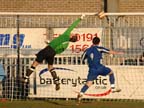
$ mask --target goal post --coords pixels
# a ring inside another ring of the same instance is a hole
[[[86,95],[84,95],[84,99],[138,99],[143,100],[144,96],[142,91],[144,87],[143,84],[143,80],[144,62],[143,58],[144,40],[143,33],[144,35],[144,27],[143,23],[144,13],[104,13],[108,18],[100,19],[95,15],[99,13],[14,13],[10,13],[0,12],[0,62],[3,66],[6,74],[6,79],[3,81],[2,98],[13,99],[18,99],[16,100],[31,98],[67,98],[65,99],[71,98],[76,99],[77,93],[85,83],[88,71],[87,65],[81,61],[81,55],[83,51],[87,48],[91,46],[93,37],[97,36],[101,38],[101,45],[114,50],[121,51],[125,52],[124,56],[112,56],[104,55],[103,58],[102,63],[112,68],[116,77],[116,85],[123,90],[119,93],[112,94],[110,90],[110,86],[108,76],[104,77],[100,76],[94,81],[94,83],[86,93]],[[55,91],[55,86],[52,78],[45,61],[36,68],[36,73],[32,74],[30,78],[30,83],[25,83],[21,82],[18,84],[16,79],[18,70],[20,73],[20,77],[25,76],[26,70],[30,67],[32,63],[35,59],[35,54],[47,45],[44,41],[50,41],[57,37],[61,34],[78,18],[82,15],[83,14],[89,17],[85,17],[71,33],[78,35],[78,42],[74,43],[70,43],[66,51],[61,54],[57,55],[54,60],[54,67],[57,73],[60,78],[59,82],[60,82],[61,89],[59,91]],[[17,42],[17,36],[19,36],[19,44]],[[16,63],[19,56],[19,65]],[[19,24],[17,21],[17,16],[19,16]],[[17,50],[17,45],[19,45],[19,52]],[[18,52],[20,54],[21,55],[17,56]]]

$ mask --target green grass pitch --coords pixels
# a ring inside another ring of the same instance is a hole
[[[17,101],[13,100],[15,101],[0,101],[0,108],[144,108],[144,102],[142,101],[100,101],[102,100],[96,101],[83,101],[81,104],[77,105],[77,102],[74,100],[67,100],[69,101],[63,100],[31,100],[21,101]]]

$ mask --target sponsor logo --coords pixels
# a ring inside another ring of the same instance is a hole
[[[12,48],[16,49],[18,45],[18,38],[17,34],[14,34],[12,37],[11,34],[0,34],[0,47]],[[31,45],[24,45],[24,41],[25,35],[24,34],[20,34],[19,37],[19,44],[20,48],[31,48]]]
[[[109,95],[111,92],[111,88],[108,87],[108,83],[106,82],[108,82],[107,78],[99,77],[97,79],[93,81],[93,85],[94,85],[96,90],[100,89],[101,90],[103,91],[100,93],[96,93],[98,94],[94,93],[94,94],[92,93],[88,93],[84,95],[97,97]],[[77,78],[70,78],[72,77],[66,78],[61,78],[58,80],[60,84],[65,85],[71,85],[73,87],[77,87],[81,85],[84,85],[85,84],[87,80],[86,78],[82,78],[79,76],[75,77]],[[39,72],[40,82],[41,85],[47,85],[54,84],[53,78],[51,77],[42,77],[42,74],[46,73],[44,72],[49,72],[47,68],[46,68],[44,69],[43,69]],[[71,69],[65,68],[61,68],[55,67],[55,70],[60,70],[68,72],[72,71],[70,72],[76,72],[76,71]],[[73,91],[77,93],[79,92],[75,91]]]

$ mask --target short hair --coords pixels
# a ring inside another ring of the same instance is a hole
[[[79,40],[78,39],[77,35],[72,35],[74,36],[71,36],[69,41],[71,42],[75,42]]]
[[[94,37],[92,41],[92,43],[96,45],[100,43],[100,38],[98,37]]]

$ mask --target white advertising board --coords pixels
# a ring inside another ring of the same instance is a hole
[[[20,28],[19,34],[20,38],[20,44],[21,54],[24,55],[32,55],[36,54],[39,50],[43,48],[47,45],[45,42],[50,37],[47,37],[47,28]],[[72,43],[70,43],[67,49],[69,52],[70,50],[69,54],[77,54],[84,50],[91,45],[92,45],[92,40],[94,36],[96,36],[101,37],[102,33],[102,28],[75,28],[72,32],[72,34],[77,34],[78,36],[78,42]],[[4,48],[1,50],[0,51],[1,55],[11,55],[11,53],[16,54],[17,54],[17,29],[15,28],[1,28],[0,31],[0,48]],[[67,28],[53,28],[53,31],[54,33],[52,37],[53,37],[53,39],[57,37],[64,32]]]
[[[47,66],[45,65],[41,65],[37,67],[36,74],[36,83],[35,81],[36,86],[35,91],[36,89],[36,94],[34,94],[34,85],[33,74],[30,79],[30,97],[34,97],[53,98],[76,98],[77,94],[77,92],[79,92],[86,81],[87,73],[88,69],[86,65],[55,65],[56,71],[60,79],[59,81],[61,85],[61,89],[59,91],[55,91],[55,85],[53,84],[53,80],[49,71],[47,71]],[[107,76],[100,76],[94,81],[93,85],[89,88],[84,96],[84,98],[103,98],[122,99],[144,99],[144,91],[143,93],[144,85],[144,67],[140,66],[108,66],[111,67],[113,69],[115,76],[116,83],[116,87],[122,89],[122,91],[118,93],[112,93],[110,89],[109,77]],[[39,76],[40,74],[41,78]]]
[[[44,39],[45,41],[46,37],[44,34],[46,33],[46,28],[20,28],[19,34],[20,36],[20,40],[21,46],[19,47],[24,48],[37,49],[41,48],[45,46]],[[1,47],[5,46],[6,48],[6,46],[10,48],[14,45],[16,45],[17,31],[17,29],[3,28],[1,28],[0,31],[0,40],[1,38],[0,43],[1,43],[0,46]]]

